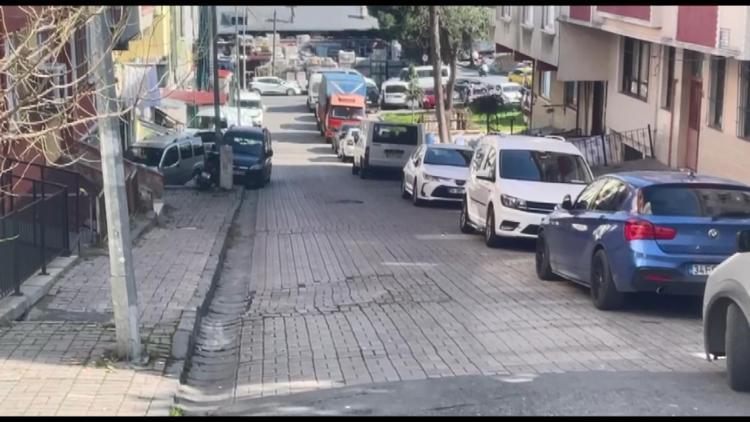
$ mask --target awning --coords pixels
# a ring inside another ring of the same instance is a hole
[[[496,43],[495,46],[495,52],[498,53],[512,53],[513,51],[513,49],[512,49]]]
[[[537,60],[536,65],[536,69],[543,72],[550,71],[556,71],[559,69],[555,66],[547,63],[540,60]]]
[[[207,105],[212,105],[214,102],[214,95],[212,91],[175,90],[165,89],[160,89],[160,95],[162,100],[175,101],[198,106]],[[219,101],[220,105],[224,105],[227,101],[228,97],[227,93],[219,93]]]
[[[560,24],[559,47],[560,51],[559,64],[560,69],[557,74],[557,79],[561,81],[603,81],[608,80],[613,72],[610,51],[616,47],[619,40],[617,35],[575,24]]]
[[[135,105],[139,108],[154,107],[158,106],[160,102],[159,84],[156,67],[153,65],[138,65],[124,64],[123,67],[121,97],[127,107]]]

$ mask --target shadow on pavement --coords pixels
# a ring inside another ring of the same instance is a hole
[[[316,132],[285,132],[281,131],[275,132],[271,131],[272,142],[285,142],[289,143],[312,144],[319,144],[325,142],[323,138]]]
[[[307,131],[319,133],[315,124],[313,123],[284,123],[279,126],[280,129],[287,130]]]
[[[308,115],[295,117],[294,120],[298,122],[304,122],[311,123],[314,127],[316,123],[316,119],[314,115],[310,114]]]
[[[298,113],[303,114],[309,113],[305,104],[301,103],[296,105],[274,106],[268,106],[268,112],[279,113]]]

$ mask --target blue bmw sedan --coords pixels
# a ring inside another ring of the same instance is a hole
[[[750,187],[734,181],[674,171],[640,171],[605,175],[591,182],[574,201],[568,196],[542,221],[536,247],[536,271],[540,279],[551,280],[559,276],[589,287],[594,305],[600,309],[615,309],[622,306],[628,292],[651,292],[679,295],[702,295],[708,275],[721,262],[735,252],[737,232],[750,228]]]

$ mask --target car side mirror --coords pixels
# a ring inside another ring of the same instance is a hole
[[[273,154],[273,150],[269,150],[267,154],[268,157],[273,157],[274,153]]]
[[[561,208],[570,212],[573,208],[572,200],[570,195],[565,195],[561,204]]]
[[[737,252],[750,252],[750,230],[745,230],[738,232],[737,237]]]

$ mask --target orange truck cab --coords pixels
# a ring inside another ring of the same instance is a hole
[[[325,117],[325,136],[327,141],[332,141],[335,137],[335,132],[344,125],[357,125],[366,118],[365,97],[354,94],[332,94]]]

